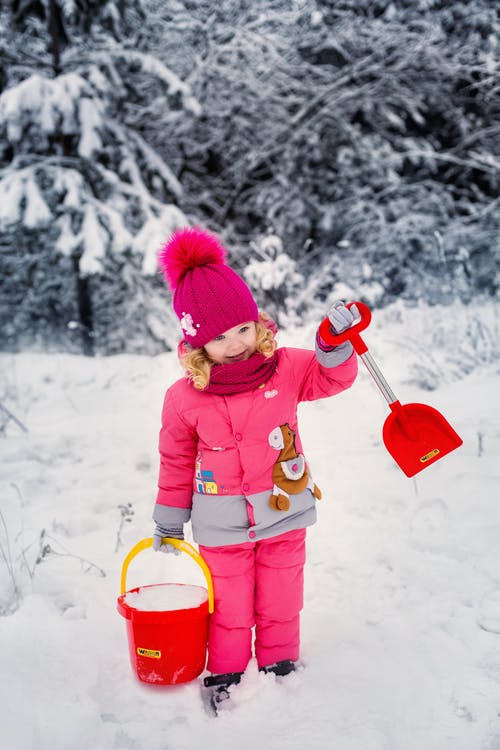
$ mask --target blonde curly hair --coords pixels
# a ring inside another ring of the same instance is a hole
[[[180,363],[189,379],[196,390],[204,390],[209,383],[210,375],[210,370],[214,362],[208,355],[203,347],[199,348],[191,349],[182,354],[179,358]],[[259,321],[255,322],[256,328],[256,351],[268,358],[272,356],[277,346],[273,331],[265,325],[265,322],[270,320],[270,316],[265,312],[259,311]]]

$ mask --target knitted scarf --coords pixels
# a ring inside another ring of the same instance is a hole
[[[210,380],[203,392],[224,395],[243,392],[254,389],[265,383],[273,374],[277,366],[278,356],[276,350],[271,357],[267,358],[259,352],[254,353],[249,359],[224,365],[213,364],[210,371]]]

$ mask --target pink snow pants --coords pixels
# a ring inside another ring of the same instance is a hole
[[[218,547],[199,546],[199,551],[209,567],[213,578],[215,599],[215,610],[210,619],[208,649],[208,671],[217,674],[244,671],[252,655],[252,628],[255,624],[255,654],[259,668],[286,659],[297,660],[299,656],[300,636],[300,611],[303,605],[303,569],[305,561],[305,528],[287,532],[276,537],[259,541]]]

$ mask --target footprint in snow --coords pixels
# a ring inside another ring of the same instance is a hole
[[[480,628],[488,632],[500,635],[500,588],[485,593],[480,602],[477,619],[477,623]]]

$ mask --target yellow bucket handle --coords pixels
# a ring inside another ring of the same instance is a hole
[[[186,553],[197,563],[204,573],[208,589],[208,601],[209,613],[213,613],[214,609],[214,595],[212,577],[209,569],[206,563],[197,550],[190,544],[184,540],[180,540],[175,538],[164,537],[161,543],[167,543]],[[152,547],[153,543],[153,538],[149,537],[141,540],[129,551],[123,562],[121,573],[121,595],[125,594],[126,590],[126,583],[128,568],[131,561],[143,550]]]

